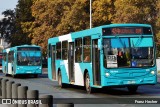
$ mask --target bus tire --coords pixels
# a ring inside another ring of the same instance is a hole
[[[8,77],[10,75],[6,73],[5,76]]]
[[[65,88],[66,87],[64,83],[62,83],[62,76],[60,71],[58,74],[58,84],[61,88]]]
[[[129,92],[133,93],[137,93],[136,92],[138,88],[138,86],[129,86],[127,87],[129,91]]]
[[[85,76],[85,87],[88,94],[90,94],[94,92],[94,90],[90,85],[90,79],[88,71]]]

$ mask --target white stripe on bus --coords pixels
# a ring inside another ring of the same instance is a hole
[[[81,70],[80,64],[79,63],[75,63],[75,85],[85,86],[84,85],[84,81],[83,74]]]
[[[58,37],[59,39],[59,41],[63,41],[68,40],[66,41],[71,42],[72,41],[71,34],[65,34],[67,35],[63,35]]]
[[[8,63],[8,74],[12,74],[12,63]]]

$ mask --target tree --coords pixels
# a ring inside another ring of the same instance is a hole
[[[23,26],[22,26],[24,22],[29,22],[34,20],[34,17],[32,17],[31,8],[32,5],[34,0],[18,0],[18,3],[15,10],[16,12],[16,20],[15,24],[16,28],[16,32],[11,36],[11,46],[14,46],[26,44],[31,44],[31,38],[28,37],[29,33],[24,32],[23,30]]]
[[[66,6],[66,11],[65,9],[64,14],[62,18],[60,23],[58,25],[56,29],[58,33],[58,35],[63,35],[68,33],[77,31],[84,30],[88,28],[89,28],[89,1],[87,0],[75,0],[77,1],[71,0],[70,3],[71,4]]]
[[[63,17],[67,10],[71,7],[71,2],[69,1],[75,1],[73,0],[48,0],[46,3],[46,0],[38,0],[40,1],[35,1],[32,7],[32,15],[34,16],[35,20],[32,22],[27,24],[31,27],[29,28],[31,28],[29,32],[30,32],[30,36],[32,39],[32,43],[35,44],[42,46],[43,52],[46,52],[48,40],[51,37],[57,36],[59,34],[57,30],[57,26],[60,24]]]
[[[61,20],[61,22],[57,27],[57,31],[59,35],[60,35],[72,32],[88,29],[90,26],[89,27],[90,19],[90,4],[89,0],[76,0],[75,2],[70,1],[71,7],[72,8],[68,8],[68,9],[65,13]],[[115,0],[92,0],[92,27],[100,26],[106,24],[110,24],[111,22],[114,11],[114,4]]]
[[[151,24],[153,26],[155,25],[155,21],[153,20],[155,20],[156,12],[156,4],[157,0],[116,0],[115,3],[115,10],[116,12],[113,19],[113,23],[142,23]]]
[[[46,50],[48,39],[49,38],[53,35],[54,29],[56,22],[57,19],[54,16],[55,13],[53,13],[54,9],[53,10],[54,4],[54,0],[50,0],[46,2],[46,0],[38,0],[40,1],[35,1],[33,4],[31,10],[32,8],[32,14],[35,19],[35,20],[29,23],[28,22],[28,28],[31,28],[27,31],[29,32],[29,37],[32,38],[31,43],[34,44],[38,45],[42,47],[43,52],[44,52],[48,51]],[[25,23],[26,24],[27,26],[27,23]],[[45,52],[44,54],[46,54]]]
[[[0,31],[1,37],[5,39],[7,42],[11,42],[11,37],[13,33],[14,35],[15,31],[15,11],[13,10],[7,10],[1,13],[5,16],[4,17],[0,22]]]
[[[156,28],[155,32],[156,36],[157,48],[157,57],[160,57],[160,0],[157,1],[156,11],[157,15],[156,16]]]
[[[115,0],[94,0],[93,4],[92,5],[92,9],[93,15],[92,13],[93,24],[94,28],[96,26],[106,25],[107,24],[111,24],[113,16],[115,9],[115,8],[114,4]]]

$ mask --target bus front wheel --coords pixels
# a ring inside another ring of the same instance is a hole
[[[85,87],[88,94],[92,93],[93,91],[93,89],[90,85],[90,80],[89,73],[87,71],[85,78]]]
[[[127,87],[130,92],[132,93],[136,93],[136,92],[138,88],[138,86],[129,86]]]

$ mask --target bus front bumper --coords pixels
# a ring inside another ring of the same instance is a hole
[[[17,68],[16,72],[14,73],[17,74],[42,74],[42,68],[41,67],[37,67],[35,68],[31,67],[26,69],[22,68],[24,69],[20,68]]]
[[[157,83],[157,76],[150,76],[152,77],[148,77],[142,78],[144,77],[140,78],[128,79],[119,79],[121,78],[117,79],[108,79],[110,78],[105,79],[104,84],[103,82],[103,86],[118,86],[133,85],[147,85],[151,84],[152,85]]]

